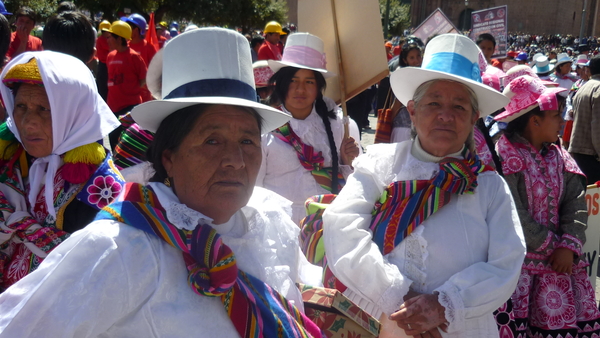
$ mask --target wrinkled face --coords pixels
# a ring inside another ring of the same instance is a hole
[[[260,129],[257,121],[251,113],[239,107],[226,105],[215,105],[207,108],[196,121],[191,131],[175,151],[166,150],[163,154],[162,161],[168,175],[172,180],[172,185],[177,196],[183,204],[212,218],[217,225],[229,220],[233,214],[246,205],[252,193],[262,159]]]
[[[25,29],[26,31],[31,32],[35,26],[35,22],[28,17],[24,16],[20,16],[16,21],[15,24],[17,28]]]
[[[469,93],[465,86],[456,82],[448,81],[437,81],[430,86],[417,106],[413,100],[409,101],[407,108],[423,149],[432,155],[442,157],[461,150],[473,128],[478,116],[474,114]]]
[[[420,50],[415,49],[410,51],[404,61],[408,64],[408,66],[416,67],[420,67],[422,63],[422,56]]]
[[[311,113],[313,105],[318,95],[318,89],[314,71],[306,69],[299,69],[294,75],[289,86],[284,105],[287,110],[297,119],[304,119]]]
[[[564,120],[561,113],[557,110],[551,110],[547,111],[544,111],[544,116],[539,118],[538,125],[535,129],[539,136],[541,141],[549,143],[554,142],[558,139],[558,136],[564,125]],[[534,118],[530,119],[530,124],[533,119]]]
[[[495,48],[493,42],[488,40],[483,40],[478,45],[485,57],[488,62],[491,60]]]
[[[18,130],[21,141],[24,147],[29,154],[36,158],[40,158],[52,154],[53,146],[52,118],[49,101],[45,90],[42,86],[29,84],[22,84],[18,90],[16,95],[13,115],[13,119]]]

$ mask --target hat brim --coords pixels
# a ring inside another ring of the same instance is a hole
[[[489,115],[501,108],[507,105],[510,100],[501,93],[491,88],[484,84],[455,75],[439,71],[425,69],[413,67],[406,67],[398,69],[391,74],[390,79],[391,86],[394,93],[401,103],[407,105],[409,101],[413,99],[414,93],[419,86],[426,82],[434,80],[449,80],[461,83],[473,90],[477,97],[479,106],[480,118]]]
[[[540,71],[537,65],[537,64],[532,67],[532,70],[537,74],[543,74],[547,73],[552,72],[557,65],[558,64],[553,64],[549,63],[549,67],[548,70],[542,71]]]
[[[268,60],[268,64],[271,69],[276,73],[278,71],[282,68],[287,67],[292,67],[311,70],[319,72],[326,78],[328,78],[336,76],[336,74],[332,72],[330,72],[325,69],[308,67],[306,66],[286,61]]]
[[[138,105],[131,111],[131,115],[136,122],[141,128],[155,133],[164,119],[175,111],[198,104],[209,104],[213,105],[217,104],[239,106],[254,109],[263,119],[261,134],[267,133],[283,125],[289,121],[291,116],[284,112],[260,103],[244,99],[228,97],[188,97],[172,99],[151,101]]]

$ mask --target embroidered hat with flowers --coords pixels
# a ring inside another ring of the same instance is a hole
[[[514,79],[510,82],[503,92],[510,100],[509,104],[505,107],[505,111],[497,115],[494,119],[501,122],[510,122],[539,106],[541,111],[556,110],[560,107],[555,95],[568,89],[558,87],[554,88],[547,88],[539,79],[526,75]]]

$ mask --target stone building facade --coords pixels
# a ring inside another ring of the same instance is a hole
[[[508,5],[508,31],[513,32],[520,32],[528,34],[571,34],[578,37],[581,27],[584,2],[587,6],[585,13],[584,35],[600,35],[600,23],[598,19],[600,0],[467,0],[411,0],[411,24],[415,28],[437,8],[440,8],[453,23],[460,29],[464,27],[470,27],[470,12],[504,5]]]

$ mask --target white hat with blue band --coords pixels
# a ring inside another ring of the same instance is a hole
[[[466,36],[455,34],[443,34],[431,40],[426,47],[421,68],[409,67],[399,68],[391,74],[390,79],[392,89],[397,98],[405,105],[412,99],[417,88],[426,82],[434,80],[449,80],[461,83],[473,90],[477,97],[481,117],[486,116],[507,105],[509,101],[507,97],[482,83],[478,61],[479,55],[479,49],[475,43]]]
[[[197,104],[221,104],[245,107],[253,109],[262,117],[263,121],[261,133],[266,133],[285,124],[292,117],[279,110],[257,102],[251,56],[247,40],[244,36],[232,30],[214,27],[194,30],[180,34],[168,42],[163,49],[161,57],[151,63],[151,68],[159,68],[149,73],[155,75],[147,77],[154,95],[160,95],[160,100],[150,101],[137,106],[132,110],[131,115],[138,124],[144,129],[155,132],[164,118],[176,111]],[[162,85],[154,84],[160,80]]]

